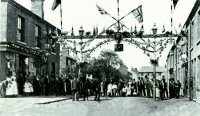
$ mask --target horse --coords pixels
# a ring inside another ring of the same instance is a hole
[[[95,99],[93,100],[98,100],[99,102],[100,98],[101,84],[101,83],[100,79],[95,78],[91,79],[87,78],[86,80],[81,80],[80,83],[80,92],[83,96],[83,100],[85,100],[86,97],[88,101],[89,91],[91,92],[89,93],[93,93],[93,91],[95,95]]]

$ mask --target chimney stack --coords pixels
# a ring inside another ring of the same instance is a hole
[[[31,11],[43,19],[44,19],[44,15],[43,2],[46,0],[31,0]]]

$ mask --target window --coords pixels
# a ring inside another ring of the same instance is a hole
[[[41,27],[37,25],[35,27],[35,45],[40,48],[41,48]]]
[[[55,39],[51,39],[52,41],[51,40],[52,48],[52,52],[55,53],[55,49],[56,45],[55,47],[56,43],[56,40]]]
[[[17,30],[17,40],[23,42],[25,41],[24,34],[25,27],[24,24],[24,18],[20,16],[18,16],[18,22],[17,27],[18,25]]]

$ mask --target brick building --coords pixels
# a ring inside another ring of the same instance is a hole
[[[54,39],[50,36],[47,36],[56,30],[56,27],[52,25],[43,19],[44,14],[43,9],[43,0],[32,0],[32,11],[30,11],[19,4],[13,0],[1,0],[0,9],[1,7],[0,18],[1,16],[0,23],[0,36],[0,82],[5,78],[8,71],[15,71],[18,75],[20,71],[24,73],[29,74],[29,77],[36,74],[41,75],[48,73],[54,75],[59,74],[59,60],[60,46],[56,43],[56,39]],[[58,29],[58,34],[60,31]]]

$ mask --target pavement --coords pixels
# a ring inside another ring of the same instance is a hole
[[[170,99],[161,101],[159,100],[154,100],[150,98],[130,97],[102,97],[100,101],[93,101],[94,97],[89,97],[88,101],[79,100],[81,101],[72,101],[70,96],[58,97],[52,96],[47,97],[29,97],[7,98],[0,98],[0,116],[200,116],[200,104],[196,103],[197,102],[190,101],[186,98],[178,99]]]

